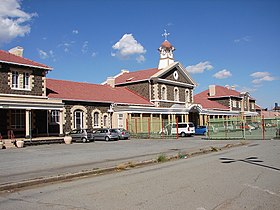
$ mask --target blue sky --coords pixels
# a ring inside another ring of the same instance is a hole
[[[159,59],[158,47],[164,40],[163,34],[165,28],[170,34],[168,40],[177,49],[174,53],[175,60],[181,62],[190,72],[193,79],[199,84],[194,93],[204,91],[211,84],[235,86],[238,91],[249,91],[259,104],[265,108],[272,108],[275,102],[280,103],[280,8],[280,1],[274,0],[154,0],[20,0],[1,0],[0,9],[0,48],[6,50],[18,46],[24,47],[24,57],[45,64],[55,69],[47,74],[49,78],[95,83],[101,83],[109,76],[114,76],[124,69],[132,71],[157,67]]]

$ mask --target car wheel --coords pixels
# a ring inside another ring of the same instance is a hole
[[[85,143],[87,142],[87,139],[86,138],[82,138],[82,142]]]
[[[106,140],[108,142],[110,139],[107,135],[105,138],[105,142]]]
[[[181,137],[186,137],[186,133],[182,132],[181,135]]]

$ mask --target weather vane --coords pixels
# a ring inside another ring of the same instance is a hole
[[[169,34],[171,33],[167,33],[166,29],[163,30],[165,31],[164,34],[161,35],[165,37],[165,41],[167,41],[167,36],[171,35]]]

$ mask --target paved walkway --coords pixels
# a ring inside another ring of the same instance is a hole
[[[5,184],[21,182],[21,181],[64,174],[74,173],[86,170],[98,169],[115,166],[119,164],[131,161],[143,161],[157,158],[160,154],[175,155],[181,152],[189,152],[198,151],[202,149],[213,147],[221,147],[230,144],[237,144],[241,142],[239,140],[214,141],[201,140],[201,138],[195,137],[190,138],[181,138],[178,140],[134,140],[111,142],[107,142],[97,141],[93,143],[75,143],[70,145],[60,144],[43,145],[12,149],[0,150],[0,169],[0,186]]]

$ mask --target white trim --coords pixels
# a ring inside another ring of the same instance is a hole
[[[185,83],[176,81],[169,80],[165,79],[157,78],[158,79],[154,79],[158,82],[162,82],[166,84],[170,84],[175,85],[173,84],[185,87],[195,87],[195,85]]]

